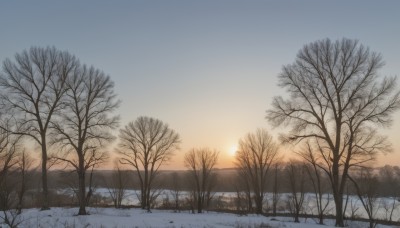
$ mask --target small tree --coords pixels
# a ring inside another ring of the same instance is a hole
[[[95,168],[105,161],[108,157],[103,148],[107,142],[111,142],[114,138],[109,131],[115,128],[118,124],[119,118],[116,116],[108,116],[118,107],[119,102],[114,100],[117,98],[113,91],[114,84],[109,77],[99,70],[91,67],[82,66],[76,70],[72,76],[66,81],[66,94],[62,101],[63,109],[52,122],[51,126],[55,134],[53,138],[53,143],[57,144],[64,154],[61,156],[56,156],[57,159],[66,162],[74,168],[78,177],[79,192],[78,196],[79,202],[79,215],[86,215],[86,206],[92,194],[91,188],[86,195],[86,171]]]
[[[126,193],[128,178],[126,171],[122,170],[121,169],[118,163],[116,163],[111,177],[110,179],[112,180],[105,180],[105,183],[107,187],[110,196],[114,204],[115,209],[116,208],[121,208],[122,204],[122,202],[126,196]]]
[[[186,153],[184,159],[185,166],[189,169],[189,176],[192,183],[193,190],[194,194],[194,201],[197,206],[197,212],[201,213],[211,198],[211,192],[215,185],[215,175],[213,172],[214,168],[217,163],[218,159],[218,151],[202,148],[204,149],[193,149]]]
[[[251,185],[250,181],[246,177],[246,170],[242,168],[237,168],[237,172],[234,181],[233,185],[235,189],[237,198],[236,201],[237,210],[244,210],[247,212],[251,213],[253,210],[253,203]]]
[[[385,211],[386,219],[386,220],[391,221],[393,220],[393,214],[395,210],[399,207],[399,194],[398,190],[400,187],[399,181],[400,182],[398,173],[396,173],[396,169],[398,169],[398,167],[388,166],[390,165],[386,165],[383,167],[379,168],[379,176],[378,178],[380,182],[379,189],[380,194],[384,196],[392,198],[391,201],[384,199],[382,199],[382,205]]]
[[[369,221],[369,228],[373,228],[377,225],[375,220],[376,214],[379,208],[379,203],[377,202],[379,181],[377,177],[373,173],[372,168],[360,167],[360,173],[355,179],[349,175],[349,180],[353,183],[358,197],[364,208],[367,213]]]
[[[277,208],[281,195],[279,192],[279,184],[280,186],[278,174],[281,170],[278,163],[275,163],[273,171],[273,182],[272,201],[272,212],[275,217],[277,213]]]
[[[11,134],[7,129],[0,128],[0,210],[6,210],[10,209],[10,205],[12,201],[10,197],[12,192],[17,190],[16,187],[15,172],[14,172],[18,163],[18,159],[20,152],[21,136]],[[6,121],[3,126],[6,126],[8,129],[8,122]]]
[[[236,154],[236,165],[239,171],[239,174],[242,175],[245,180],[247,180],[255,202],[257,215],[263,213],[263,205],[267,184],[267,176],[269,171],[272,166],[278,159],[278,147],[266,130],[258,129],[255,134],[251,133],[247,135],[239,141],[239,148]]]
[[[18,190],[18,198],[17,213],[20,214],[22,210],[23,206],[23,202],[24,196],[28,186],[27,186],[32,180],[34,170],[32,170],[32,166],[34,162],[34,160],[25,150],[19,155],[17,163],[18,174],[20,178]]]
[[[323,198],[323,194],[328,190],[326,186],[328,185],[325,180],[325,174],[324,169],[320,169],[320,162],[313,151],[313,149],[309,142],[308,144],[307,142],[306,147],[303,151],[299,153],[304,160],[309,163],[306,167],[306,169],[309,179],[311,182],[315,197],[319,222],[322,226],[323,222],[324,214],[330,202],[330,196],[328,192],[328,199],[324,202]]]
[[[166,124],[159,120],[148,117],[140,117],[135,121],[130,123],[122,129],[120,131],[119,138],[120,140],[118,153],[121,155],[120,162],[122,164],[132,165],[139,178],[141,193],[140,200],[142,209],[150,210],[151,196],[151,191],[160,166],[167,162],[172,156],[175,150],[179,149],[180,140],[179,135]]]
[[[2,215],[0,215],[0,219],[2,222],[10,227],[17,227],[20,221],[17,211],[9,210],[16,206],[15,201],[16,201],[15,192],[17,190],[16,186],[15,173],[13,170],[15,170],[18,162],[18,158],[20,150],[20,142],[21,138],[20,136],[12,135],[8,130],[0,128],[0,211],[2,211]],[[7,124],[3,125],[7,127]]]
[[[182,194],[182,187],[181,178],[177,172],[173,172],[171,175],[170,184],[170,192],[173,198],[174,202],[174,211],[176,212],[180,211],[180,198]]]
[[[291,193],[289,200],[289,206],[294,216],[295,222],[299,223],[299,216],[303,209],[304,198],[305,194],[306,176],[306,168],[305,164],[293,160],[286,164],[285,171],[287,178],[287,183]]]

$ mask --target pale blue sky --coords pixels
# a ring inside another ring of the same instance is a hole
[[[381,72],[388,75],[400,75],[400,1],[281,1],[204,1],[91,1],[6,1],[0,3],[0,62],[33,45],[38,46],[51,45],[74,54],[83,62],[101,69],[111,76],[116,85],[116,91],[123,103],[118,112],[122,117],[121,127],[141,115],[156,117],[167,123],[182,135],[182,153],[193,147],[211,147],[222,151],[220,167],[231,166],[227,153],[239,138],[259,127],[271,129],[264,117],[274,95],[285,94],[277,85],[277,77],[282,65],[292,63],[298,50],[306,43],[329,37],[333,40],[344,37],[356,39],[383,55],[386,65]],[[388,133],[396,149],[395,154],[379,160],[383,163],[400,164],[400,145],[399,141],[400,127],[400,114],[397,114],[393,128]],[[184,167],[178,155],[170,167]],[[275,128],[274,133],[281,131]]]

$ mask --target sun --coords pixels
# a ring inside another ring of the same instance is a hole
[[[228,152],[229,152],[229,155],[234,156],[235,156],[237,149],[238,149],[236,145],[232,145],[234,146],[231,146]]]

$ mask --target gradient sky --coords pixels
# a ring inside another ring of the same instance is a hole
[[[0,3],[0,61],[32,46],[53,46],[76,55],[82,62],[99,68],[111,76],[115,83],[115,89],[123,103],[117,113],[121,115],[121,127],[141,115],[153,116],[167,123],[180,134],[182,140],[181,149],[166,168],[177,169],[184,168],[181,154],[193,147],[208,147],[218,149],[221,153],[219,168],[232,166],[232,157],[228,152],[246,133],[254,131],[258,128],[265,128],[275,134],[284,129],[272,129],[265,119],[265,112],[270,106],[273,96],[286,94],[277,85],[277,78],[282,66],[293,62],[298,51],[303,45],[324,38],[339,39],[343,37],[356,39],[383,55],[386,65],[380,72],[384,75],[400,75],[400,1],[295,1],[237,1],[233,0],[171,1],[106,1],[92,0],[88,1],[4,1]],[[400,165],[400,112],[395,115],[392,129],[382,131],[388,135],[395,149],[394,153],[379,158],[379,164]],[[283,148],[286,154],[291,154]]]

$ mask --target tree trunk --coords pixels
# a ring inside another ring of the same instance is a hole
[[[320,225],[324,225],[323,220],[323,213],[320,213],[319,216],[319,223]]]
[[[146,209],[148,208],[148,204],[147,206],[149,195],[147,194],[148,192],[148,169],[146,165],[144,167],[144,184],[142,194],[143,198],[142,196],[142,209]]]
[[[274,186],[272,198],[272,213],[275,217],[276,215],[276,208],[278,201],[277,203],[278,199],[278,176],[277,165],[275,165],[275,169],[274,182]]]
[[[21,176],[22,174],[21,184],[21,188],[18,194],[18,201],[17,210],[17,214],[21,214],[22,210],[23,197],[25,192],[25,166],[21,172],[22,172]]]
[[[277,164],[275,164],[275,172],[274,179],[273,196],[273,216],[276,216],[277,210],[278,193],[278,171]]]
[[[321,184],[319,178],[318,179],[318,198],[317,198],[319,202],[318,204],[319,218],[319,224],[321,225],[325,224],[323,222],[324,210],[322,204],[322,193],[323,195],[321,188]]]
[[[146,208],[149,213],[151,210],[150,211],[151,207],[151,198],[150,200],[151,196],[151,192],[150,191],[151,187],[148,185],[147,184],[146,197],[147,195],[146,202]]]
[[[257,194],[255,202],[256,204],[256,214],[262,214],[262,210],[263,204],[262,206],[263,197],[262,197],[258,195]]]
[[[202,213],[202,198],[201,194],[198,194],[198,199],[197,200],[198,202],[197,203],[198,213]]]
[[[343,198],[342,194],[336,193],[334,191],[334,198],[336,210],[336,216],[335,226],[340,227],[344,227],[344,223],[343,212]]]
[[[375,228],[375,223],[373,219],[371,219],[369,223],[369,228]]]
[[[78,188],[79,210],[78,215],[87,215],[86,208],[86,194],[85,179],[85,175],[84,160],[83,156],[79,156],[79,160],[78,181]]]
[[[78,172],[79,184],[79,198],[79,211],[78,215],[86,215],[86,202],[85,198],[86,193],[85,186],[85,172],[80,171]]]
[[[299,220],[299,212],[296,210],[294,218],[295,218],[294,222],[297,223],[301,222]]]
[[[47,174],[47,154],[46,141],[45,136],[42,135],[41,137],[42,143],[41,147],[42,149],[42,176],[41,174],[42,180],[42,205],[41,210],[47,210],[51,209],[49,207],[48,189]]]
[[[141,188],[141,208],[144,209],[145,209],[146,199],[146,193],[147,191],[145,189],[145,184],[143,184],[143,186]]]
[[[337,156],[339,152],[337,148],[333,153],[334,157],[333,159],[332,170],[333,181],[332,186],[333,190],[336,213],[335,217],[336,221],[335,222],[335,226],[340,227],[344,227],[343,210],[343,194],[340,190],[339,169],[339,157]]]
[[[175,198],[175,212],[178,212],[179,210],[179,195],[176,195]]]
[[[251,194],[249,189],[248,192],[245,194],[247,194],[248,206],[248,211],[249,213],[253,212],[253,206]]]

